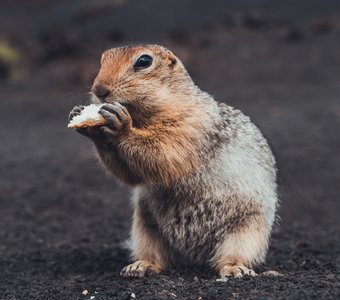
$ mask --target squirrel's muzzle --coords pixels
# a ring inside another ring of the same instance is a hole
[[[99,84],[92,86],[92,93],[98,97],[98,99],[104,102],[106,97],[110,94],[110,90],[106,87],[100,84]]]

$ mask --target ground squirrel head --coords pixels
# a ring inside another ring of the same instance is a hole
[[[96,96],[94,102],[120,102],[125,105],[142,106],[153,104],[158,101],[165,101],[170,100],[171,96],[179,92],[187,92],[187,89],[194,85],[184,66],[178,58],[169,50],[161,46],[155,45],[145,45],[141,46],[133,46],[116,48],[105,51],[102,56],[101,61],[101,67],[92,87],[92,93]]]

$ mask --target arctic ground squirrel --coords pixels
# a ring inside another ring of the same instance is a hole
[[[99,112],[107,121],[108,125],[80,128],[76,129],[82,134],[90,138],[93,143],[100,162],[116,179],[130,186],[133,190],[132,202],[134,211],[131,234],[132,262],[120,272],[123,277],[143,277],[147,270],[157,273],[171,266],[209,266],[215,269],[221,277],[233,276],[256,275],[252,267],[264,261],[277,206],[276,163],[270,147],[258,128],[240,111],[223,103],[219,103],[211,96],[197,87],[178,58],[166,48],[156,45],[144,45],[115,48],[104,52],[101,59],[101,67],[92,87],[93,103],[104,103]],[[83,107],[77,106],[70,112],[69,120],[81,113]]]

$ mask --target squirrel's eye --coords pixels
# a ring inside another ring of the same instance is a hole
[[[140,56],[137,60],[134,65],[134,69],[137,70],[149,67],[152,63],[152,57],[148,55],[144,54],[145,55]]]

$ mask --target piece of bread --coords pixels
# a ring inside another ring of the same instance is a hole
[[[91,127],[104,125],[108,124],[107,120],[105,119],[98,113],[100,108],[103,104],[99,105],[92,104],[88,106],[85,106],[80,115],[77,115],[69,122],[68,127],[71,128],[76,128]]]

